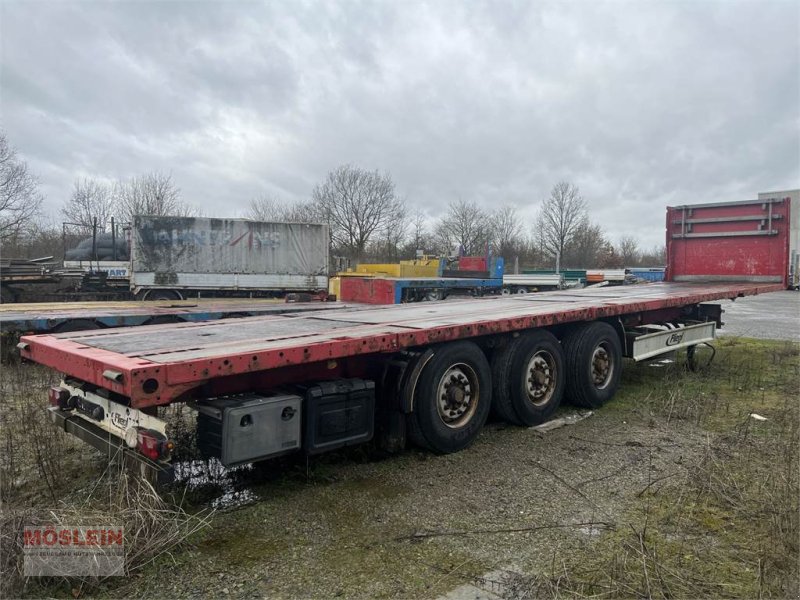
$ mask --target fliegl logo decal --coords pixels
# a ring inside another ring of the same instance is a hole
[[[673,346],[681,343],[684,336],[684,332],[676,332],[671,335],[667,340],[666,345],[669,346]]]
[[[112,425],[122,430],[126,430],[131,422],[130,414],[122,414],[121,412],[113,411],[109,415]]]

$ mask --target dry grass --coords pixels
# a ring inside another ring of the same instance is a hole
[[[191,514],[180,506],[163,498],[148,482],[123,473],[105,474],[100,482],[81,502],[61,503],[57,509],[45,512],[31,509],[12,509],[4,512],[0,524],[0,548],[2,552],[0,596],[10,597],[51,595],[54,590],[63,585],[78,595],[86,589],[92,589],[103,583],[103,578],[24,578],[23,573],[23,532],[25,526],[36,525],[73,526],[90,525],[110,525],[124,528],[126,575],[139,570],[179,549],[197,532],[209,525],[212,510]]]
[[[687,420],[707,430],[707,443],[700,459],[684,466],[681,476],[654,482],[643,490],[634,509],[618,527],[573,557],[554,557],[549,569],[531,576],[512,576],[505,587],[509,598],[569,597],[648,598],[784,598],[800,596],[800,523],[800,406],[796,400],[800,382],[800,353],[797,345],[738,340],[723,345],[717,363],[700,375],[675,369],[666,377],[660,372],[660,386],[649,385],[645,366],[634,367],[630,376],[649,390],[644,408],[655,418]],[[752,411],[767,416],[767,421],[758,421],[751,416]]]
[[[101,580],[75,578],[63,581],[34,578],[27,580],[22,576],[22,536],[25,525],[48,524],[70,526],[112,524],[125,527],[126,570],[137,570],[175,550],[197,531],[209,524],[210,512],[191,514],[184,509],[182,499],[161,497],[148,482],[129,476],[107,458],[52,425],[47,415],[46,388],[57,381],[57,374],[32,363],[4,364],[0,381],[0,437],[2,445],[0,464],[0,495],[3,505],[0,527],[0,597],[52,595],[53,591],[63,585],[78,591],[101,584]]]
[[[0,441],[2,451],[0,461],[0,498],[7,505],[29,504],[46,499],[51,502],[59,498],[75,483],[79,468],[86,469],[86,463],[81,461],[75,464],[74,457],[81,447],[80,442],[53,427],[47,416],[45,408],[47,404],[46,389],[57,381],[57,374],[48,369],[29,363],[3,364],[0,379]]]

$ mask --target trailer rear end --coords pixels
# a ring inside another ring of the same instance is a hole
[[[714,218],[682,208],[668,210],[669,283],[554,291],[538,294],[314,312],[308,315],[251,317],[234,322],[194,323],[21,338],[22,356],[66,373],[63,382],[50,391],[52,421],[99,448],[135,458],[154,473],[168,474],[171,445],[169,423],[159,418],[158,408],[182,402],[198,411],[198,445],[227,465],[273,458],[295,451],[310,454],[379,437],[382,446],[393,451],[409,442],[437,453],[458,452],[471,444],[482,429],[491,408],[510,424],[528,426],[547,421],[564,399],[580,406],[599,408],[613,397],[620,383],[624,358],[640,362],[684,350],[690,360],[698,346],[712,343],[721,322],[721,307],[713,301],[780,290],[786,283],[774,273],[769,253],[787,243],[788,229],[778,217],[768,251],[760,247],[754,264],[743,258],[729,265],[730,256],[698,251],[711,236],[689,236],[690,219]],[[759,237],[744,233],[740,243]]]
[[[668,264],[665,280],[674,282],[711,281],[778,283],[790,288],[792,271],[791,257],[797,255],[797,249],[792,247],[798,240],[798,216],[793,214],[792,199],[788,196],[779,195],[759,199],[724,203],[702,204],[668,207],[666,224]]]

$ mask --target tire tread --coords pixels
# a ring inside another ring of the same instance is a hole
[[[496,416],[511,424],[522,425],[522,423],[513,407],[510,391],[510,374],[516,340],[512,339],[508,341],[506,345],[498,349],[493,355],[491,361],[492,386],[493,390],[492,397],[492,409]]]
[[[584,370],[586,366],[583,360],[596,333],[599,329],[612,328],[607,323],[596,321],[575,326],[562,338],[562,346],[564,350],[566,381],[565,397],[574,405],[585,408],[599,408],[604,402],[594,397],[593,391],[588,387]],[[616,369],[622,370],[621,357],[617,357]],[[619,374],[616,374],[617,384],[619,379]]]

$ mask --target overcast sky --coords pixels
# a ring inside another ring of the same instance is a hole
[[[558,3],[495,1],[269,2],[0,2],[0,125],[41,182],[48,210],[55,216],[76,177],[121,178],[154,170],[171,172],[185,199],[210,216],[242,216],[251,197],[267,194],[287,201],[305,199],[328,171],[345,162],[389,172],[408,203],[436,217],[454,199],[473,200],[489,210],[507,203],[520,207],[531,230],[537,207],[558,179],[577,183],[589,205],[591,217],[615,240],[631,232],[647,247],[663,242],[664,206],[671,204],[747,199],[762,191],[800,187],[800,2],[584,2]]]

